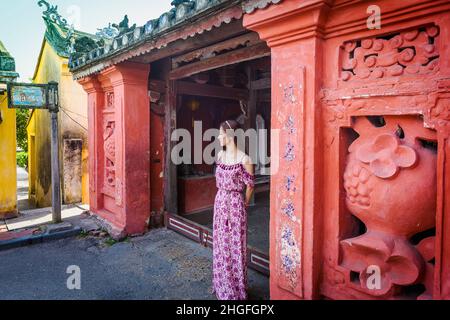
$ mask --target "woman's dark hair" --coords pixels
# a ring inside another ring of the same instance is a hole
[[[221,123],[220,127],[225,131],[230,130],[235,130],[233,131],[240,129],[240,126],[238,122],[234,120],[228,120],[226,121]]]
[[[233,132],[234,133],[241,128],[238,122],[234,120],[228,120],[226,121],[221,123],[220,128],[224,130],[226,133],[228,130],[232,130]],[[234,136],[234,142],[237,146],[238,142],[238,138],[236,134]]]

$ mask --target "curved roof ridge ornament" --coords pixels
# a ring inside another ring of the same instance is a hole
[[[128,15],[125,15],[123,19],[119,24],[113,23],[109,23],[108,26],[103,28],[97,29],[98,31],[96,34],[98,37],[109,40],[112,40],[136,29],[137,25],[133,24],[130,28],[129,24],[129,20]]]
[[[118,24],[112,24],[112,27],[118,30],[120,36],[124,34],[134,30],[135,29],[137,25],[135,24],[133,24],[130,28],[129,24],[129,20],[128,15],[125,15],[123,20]]]
[[[112,23],[109,23],[108,26],[100,29],[96,29],[99,31],[95,34],[100,37],[111,40],[118,36],[119,36],[120,33],[118,29],[112,26]]]
[[[58,12],[58,6],[56,5],[50,5],[47,1],[43,0],[39,0],[38,3],[39,7],[44,7],[45,5],[46,9],[43,13],[44,17],[48,19],[52,22],[63,28],[68,28],[68,23],[66,19],[62,18],[62,17]]]
[[[181,4],[184,3],[188,3],[192,1],[190,0],[174,0],[171,2],[171,6],[175,6],[176,7]]]

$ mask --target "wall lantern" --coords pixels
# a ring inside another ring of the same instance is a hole
[[[191,99],[187,104],[190,109],[192,112],[193,113],[192,118],[192,126],[194,129],[195,119],[194,113],[199,110],[200,106],[200,102],[199,101],[195,99]]]

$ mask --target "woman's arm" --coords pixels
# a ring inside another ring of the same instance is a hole
[[[250,206],[254,192],[254,186],[249,186],[247,185],[246,191],[245,202],[245,206],[248,207]],[[248,157],[246,157],[244,161],[244,167],[247,172],[253,176],[254,176],[254,166],[252,163],[250,158]]]
[[[222,162],[223,155],[224,151],[223,150],[219,151],[219,152],[216,157],[216,163],[221,162]]]

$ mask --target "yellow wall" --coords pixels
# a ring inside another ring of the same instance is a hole
[[[32,120],[29,124],[34,123],[33,131],[35,132],[35,142],[34,150],[29,150],[29,162],[33,162],[35,166],[29,169],[29,186],[34,185],[35,191],[35,195],[34,199],[37,207],[51,207],[51,201],[51,138],[50,133],[51,125],[49,112],[46,110],[34,110]],[[50,46],[45,42],[42,51],[36,75],[32,82],[36,83],[40,83],[44,84],[53,81],[59,82],[62,60]],[[31,180],[33,177],[35,180]]]
[[[0,124],[0,218],[15,216],[17,213],[17,181],[16,160],[16,115],[15,110],[8,109],[7,95],[5,91],[4,95],[0,94],[0,110],[2,121]]]
[[[63,147],[63,140],[66,138],[75,138],[83,140],[83,152],[84,157],[82,169],[82,203],[89,203],[88,191],[89,193],[87,150],[88,150],[87,133],[83,128],[87,128],[87,98],[85,93],[77,82],[73,80],[67,66],[68,59],[58,56],[55,50],[45,41],[42,50],[33,82],[38,83],[47,83],[51,81],[59,82],[60,107],[67,113],[59,112],[60,153],[61,173],[62,178],[64,172],[62,155]],[[44,110],[35,110],[29,124],[29,144],[32,139],[32,132],[34,132],[34,150],[29,149],[29,158],[30,170],[29,179],[30,185],[35,185],[35,202],[38,207],[47,207],[51,205],[51,172],[50,119],[49,111]]]
[[[60,103],[65,112],[61,112],[62,131],[61,133],[63,138],[70,137],[74,138],[79,138],[83,140],[82,159],[82,201],[85,205],[89,203],[89,181],[88,158],[88,117],[87,96],[81,85],[74,81],[72,75],[69,70],[67,59],[63,65],[60,81]]]

